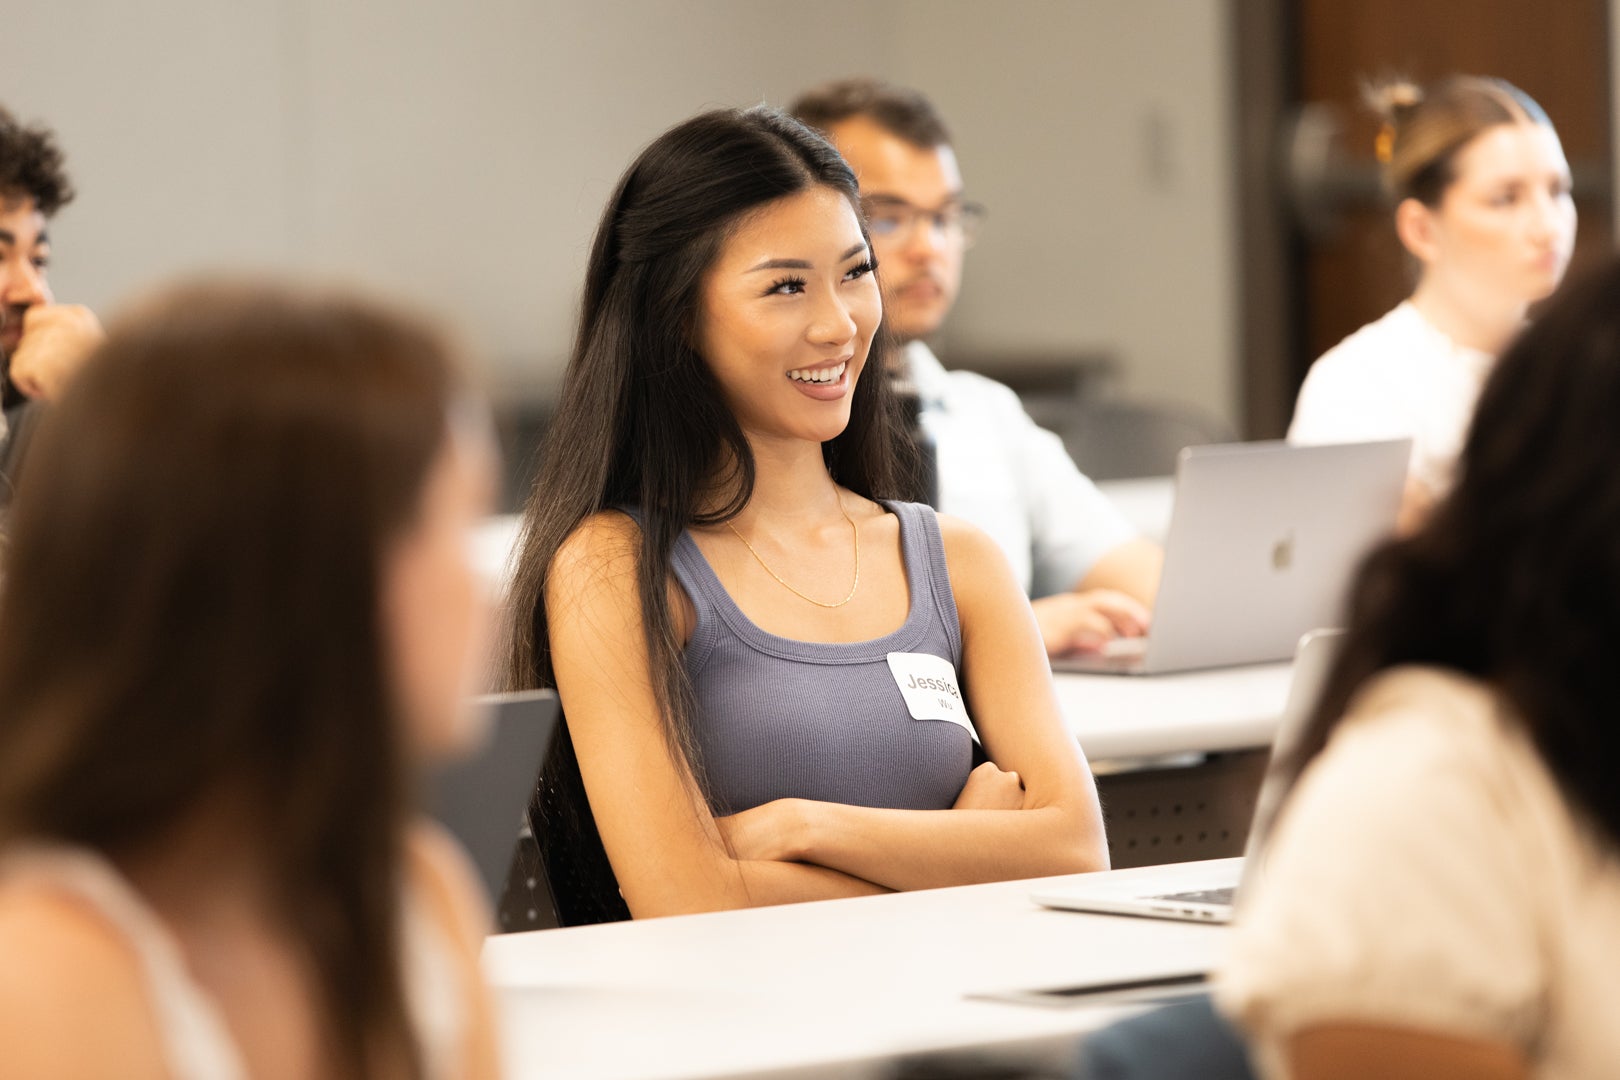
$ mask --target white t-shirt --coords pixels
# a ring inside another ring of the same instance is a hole
[[[991,536],[1005,552],[1026,592],[1036,598],[1072,590],[1103,555],[1136,535],[1136,530],[1070,459],[1059,437],[1036,426],[1010,388],[972,372],[948,372],[923,342],[912,342],[906,348],[906,359],[922,404],[921,424],[935,443],[939,482],[939,510],[963,518]]]
[[[1546,1080],[1620,1076],[1620,848],[1570,805],[1523,726],[1485,684],[1439,668],[1405,667],[1385,672],[1364,689],[1283,808],[1252,883],[1246,883],[1226,964],[1217,981],[1216,1002],[1248,1032],[1267,1080],[1286,1076],[1284,1050],[1291,1035],[1315,1024],[1336,1022],[1418,1029],[1465,1039],[1510,1041],[1528,1058],[1531,1075]]]
[[[1309,444],[1350,442],[1409,437],[1414,440],[1410,472],[1438,496],[1450,490],[1456,460],[1470,423],[1480,390],[1494,363],[1492,355],[1459,345],[1429,323],[1408,300],[1349,336],[1315,362],[1301,388],[1288,438],[1291,442]]]

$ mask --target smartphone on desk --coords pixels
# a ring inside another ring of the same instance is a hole
[[[1134,1004],[1164,1004],[1191,999],[1207,993],[1207,972],[1197,971],[1123,980],[1081,982],[1063,986],[970,993],[970,999],[1057,1008],[1101,1005]]]

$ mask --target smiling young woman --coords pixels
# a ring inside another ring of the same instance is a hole
[[[590,919],[668,914],[1091,869],[1107,865],[1099,808],[1085,760],[1061,723],[1034,617],[997,548],[979,531],[903,500],[904,453],[883,374],[882,304],[852,173],[826,140],[772,109],[704,113],[658,138],[630,168],[609,202],[592,251],[578,339],[526,519],[513,593],[512,685],[558,687],[569,737],[540,793],[540,811],[573,769],[589,808],[574,855],[607,860],[619,889]]]
[[[1523,326],[1529,306],[1549,296],[1562,280],[1572,250],[1576,223],[1568,164],[1549,118],[1528,95],[1501,80],[1454,76],[1426,90],[1399,81],[1376,88],[1369,97],[1387,121],[1378,145],[1400,239],[1419,267],[1416,288],[1408,300],[1323,355],[1313,366],[1301,390],[1288,438],[1312,444],[1410,436],[1415,441],[1402,525],[1410,530],[1451,486],[1454,463],[1481,387],[1499,354]]]

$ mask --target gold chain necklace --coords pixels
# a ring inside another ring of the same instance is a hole
[[[842,600],[830,603],[817,600],[801,592],[786,581],[769,566],[749,541],[727,520],[726,525],[746,547],[756,560],[777,582],[800,598],[819,607],[832,609],[842,607],[852,600],[858,588],[859,580],[859,535],[857,527],[844,508],[841,498],[838,499],[841,514],[850,525],[854,541],[854,578],[850,591]]]

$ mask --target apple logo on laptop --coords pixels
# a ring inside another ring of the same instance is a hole
[[[1274,543],[1271,554],[1271,561],[1274,568],[1279,571],[1286,571],[1291,567],[1293,556],[1294,535],[1291,530],[1281,539]]]

